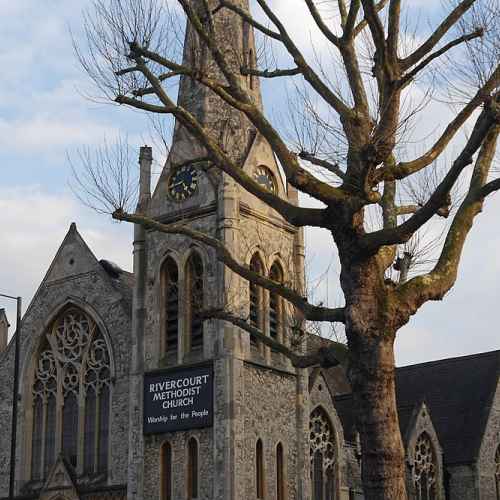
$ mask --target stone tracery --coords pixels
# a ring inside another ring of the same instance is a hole
[[[414,458],[414,481],[417,500],[432,500],[436,498],[436,490],[437,468],[436,457],[433,445],[429,437],[426,433],[422,433],[417,440],[415,447]]]
[[[326,413],[322,408],[318,407],[311,413],[309,426],[310,428],[310,449],[312,497],[313,500],[333,500],[335,497],[335,470],[337,459],[335,437],[334,432],[329,419]]]
[[[95,321],[78,308],[68,307],[61,313],[45,336],[35,363],[34,378],[32,389],[33,402],[32,461],[31,479],[40,479],[46,476],[58,453],[62,451],[75,468],[85,463],[85,472],[92,473],[104,471],[107,467],[107,447],[109,427],[109,406],[111,375],[110,355],[107,344]],[[78,434],[79,422],[84,422],[85,432],[84,457],[79,457]],[[56,435],[62,435],[62,443],[56,444]],[[78,404],[82,400],[86,404]]]

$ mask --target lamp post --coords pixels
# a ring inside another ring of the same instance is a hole
[[[17,304],[17,315],[16,320],[15,343],[14,374],[13,400],[12,411],[12,423],[11,427],[12,431],[11,440],[10,469],[9,494],[9,500],[14,500],[15,469],[16,446],[17,430],[17,414],[18,398],[19,376],[20,339],[21,331],[21,321],[22,299],[21,297],[16,297],[0,293],[0,297],[8,299],[15,300]]]

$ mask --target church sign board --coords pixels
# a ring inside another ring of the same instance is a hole
[[[178,431],[212,426],[213,420],[213,369],[211,365],[199,365],[193,367],[144,373],[144,434],[151,434]]]

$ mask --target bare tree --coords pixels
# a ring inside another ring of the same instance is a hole
[[[296,43],[269,0],[256,0],[259,17],[250,14],[247,0],[123,0],[94,0],[94,7],[85,17],[87,47],[76,47],[81,63],[103,94],[117,103],[173,119],[202,147],[201,163],[222,171],[296,227],[322,227],[329,232],[340,259],[340,283],[345,301],[343,308],[312,304],[291,286],[265,278],[239,262],[219,240],[182,224],[165,225],[123,204],[123,194],[113,201],[113,218],[165,233],[185,235],[214,249],[219,260],[240,276],[284,298],[298,310],[304,320],[344,324],[348,345],[347,360],[363,454],[363,482],[366,499],[406,499],[404,453],[396,409],[393,347],[397,332],[426,301],[441,300],[455,283],[464,244],[486,197],[500,189],[500,179],[491,179],[500,125],[500,77],[498,35],[498,0],[466,0],[449,2],[446,16],[420,40],[400,0],[358,0],[304,1],[314,25],[328,43],[329,65],[322,63],[320,54],[309,55]],[[320,208],[298,207],[268,191],[242,170],[224,140],[211,134],[198,117],[173,99],[169,85],[180,78],[213,95],[234,116],[242,116],[266,139],[280,162],[288,184],[319,202]],[[248,78],[297,80],[292,123],[292,141],[266,117],[247,86]],[[408,130],[419,126],[415,118],[425,112],[425,102],[408,102],[409,91],[418,83],[425,90],[423,101],[432,99],[435,90],[447,88],[445,99],[456,109],[451,121],[433,136],[430,145],[420,142],[421,151],[415,158],[408,155]],[[255,29],[265,55],[257,66],[237,58],[224,37],[221,16],[236,16]],[[436,216],[449,219],[435,262],[427,270],[408,274],[411,256],[417,254],[413,243]],[[182,62],[176,17],[185,16],[208,63],[199,65]],[[337,344],[334,350],[306,360],[284,346],[280,349],[298,366],[335,364],[344,356]],[[251,331],[253,327],[232,312],[218,310],[206,312]],[[402,184],[420,177],[424,189],[413,187],[404,201]],[[466,186],[460,204],[453,208],[453,191],[461,181]],[[459,151],[449,160],[444,156],[463,134],[470,127]],[[433,70],[448,61],[445,87]],[[437,177],[429,174],[440,157],[445,166]],[[397,257],[400,279],[393,280],[389,272]],[[97,176],[89,176],[94,188],[103,185]],[[258,331],[253,331],[265,343],[273,342]],[[109,212],[109,191],[102,192]],[[378,224],[369,223],[374,213]],[[93,164],[91,172],[103,165]]]

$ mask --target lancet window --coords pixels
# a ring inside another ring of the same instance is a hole
[[[179,276],[177,264],[172,258],[167,257],[162,268],[162,292],[163,314],[164,338],[165,354],[176,354],[178,347],[178,334],[179,312]]]
[[[326,413],[322,408],[318,407],[311,413],[310,420],[310,449],[312,500],[334,500],[336,497],[336,467],[337,459],[335,437],[333,429],[329,419]]]
[[[188,299],[187,323],[188,341],[189,350],[199,348],[203,346],[203,321],[201,315],[203,309],[204,301],[203,265],[200,255],[196,253],[192,253],[187,263],[186,274],[186,288]]]
[[[271,338],[276,341],[282,341],[283,325],[283,299],[277,294],[270,291],[269,300],[269,333]],[[281,267],[278,263],[274,263],[271,268],[269,278],[278,282],[283,282],[283,273]]]
[[[161,447],[160,464],[161,477],[160,491],[160,496],[161,500],[172,500],[172,448],[169,442],[164,442]]]
[[[279,442],[276,448],[276,496],[277,500],[285,500],[285,491],[284,462],[284,456],[283,445]]]
[[[31,475],[32,479],[39,480],[46,477],[58,454],[62,453],[68,461],[77,469],[81,469],[90,474],[107,471],[108,461],[111,369],[108,346],[101,331],[93,319],[77,307],[69,307],[64,310],[45,334],[41,347],[35,362],[32,392],[33,402]],[[80,452],[78,431],[82,426],[85,431],[83,449]],[[59,435],[61,440],[55,439]]]
[[[436,494],[437,467],[436,456],[433,445],[430,438],[427,433],[422,433],[418,438],[415,446],[414,457],[414,469],[413,469],[416,499],[419,500],[436,500]]]
[[[255,476],[256,486],[256,496],[258,500],[264,499],[265,492],[264,483],[264,461],[263,444],[261,439],[258,439],[256,445],[255,468],[256,478]]]
[[[495,478],[496,492],[497,500],[500,500],[500,444],[497,448],[495,456]]]
[[[263,289],[250,281],[249,286],[249,314],[250,324],[262,331],[264,330],[263,297]],[[263,274],[264,267],[257,254],[252,257],[250,264],[250,269],[259,274]],[[257,339],[252,334],[250,337],[251,344],[255,346],[257,345]]]
[[[190,438],[188,442],[187,449],[187,496],[188,500],[190,500],[198,498],[199,483],[198,448],[198,443],[195,438]]]

